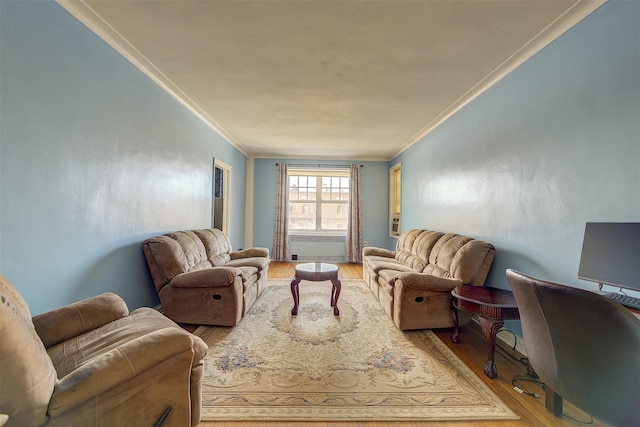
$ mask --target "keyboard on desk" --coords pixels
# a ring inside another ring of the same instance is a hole
[[[640,310],[640,298],[637,298],[620,293],[608,293],[602,295],[607,298],[624,306],[638,310]]]

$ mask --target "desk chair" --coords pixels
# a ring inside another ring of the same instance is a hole
[[[531,365],[546,386],[546,407],[557,415],[562,414],[562,397],[604,422],[616,426],[640,426],[640,320],[624,307],[593,292],[539,280],[509,269],[506,273],[519,308],[526,350]]]

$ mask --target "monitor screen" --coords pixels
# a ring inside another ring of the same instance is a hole
[[[582,250],[578,273],[578,278],[599,283],[640,291],[640,223],[608,223],[590,222],[586,224]]]

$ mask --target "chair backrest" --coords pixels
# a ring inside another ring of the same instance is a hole
[[[527,355],[534,370],[545,383],[563,397],[600,420],[615,426],[637,426],[640,420],[640,320],[627,309],[593,292],[536,279],[510,269],[506,273],[518,305]]]
[[[30,311],[25,301],[14,287],[4,276],[0,276],[0,411],[9,415],[8,425],[23,426],[39,426],[47,421],[47,411],[49,403],[57,377],[53,364],[42,342],[36,332],[30,316]]]

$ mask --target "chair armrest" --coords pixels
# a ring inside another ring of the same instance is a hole
[[[443,278],[426,273],[399,273],[395,280],[401,280],[404,286],[411,289],[449,292],[457,286],[462,285],[462,282],[456,279]]]
[[[229,253],[231,259],[247,258],[256,257],[269,257],[269,249],[262,247],[254,247],[238,251],[234,251]]]
[[[118,319],[128,316],[129,311],[125,302],[117,295],[113,293],[105,293],[35,316],[32,320],[37,333],[47,348],[97,328]]]
[[[49,405],[48,413],[53,417],[60,415],[85,402],[133,378],[163,361],[187,352],[192,354],[192,366],[200,361],[207,353],[207,346],[201,339],[177,328],[167,327],[137,338],[105,353],[91,360],[59,380],[55,386]]]
[[[395,258],[395,251],[377,247],[372,247],[368,246],[363,248],[363,256],[378,256],[391,258]]]
[[[235,278],[241,274],[240,270],[233,267],[213,267],[181,274],[175,277],[170,283],[171,286],[181,288],[195,288],[218,287],[224,287],[233,285]]]

